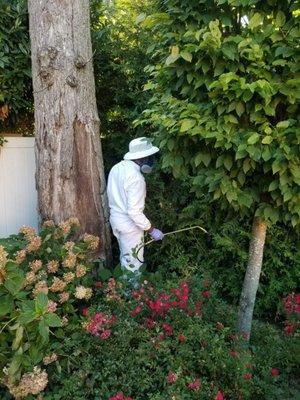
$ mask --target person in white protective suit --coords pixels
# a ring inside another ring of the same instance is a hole
[[[108,177],[107,190],[108,200],[110,211],[110,222],[114,235],[118,241],[120,253],[120,263],[122,268],[133,273],[137,276],[139,275],[139,270],[142,264],[144,250],[143,246],[144,238],[144,232],[146,232],[156,241],[163,239],[164,235],[159,229],[155,228],[144,214],[144,210],[146,194],[146,184],[142,173],[151,173],[154,162],[154,154],[158,152],[160,148],[154,147],[149,139],[143,137],[132,140],[129,144],[129,152],[126,153],[122,161],[113,166]],[[135,251],[140,248],[137,259]]]

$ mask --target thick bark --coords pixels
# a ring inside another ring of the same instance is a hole
[[[35,109],[36,158],[37,164],[36,178],[39,212],[42,220],[53,219],[56,223],[74,216],[79,218],[82,231],[99,235],[101,240],[100,256],[110,258],[110,239],[104,171],[99,133],[99,120],[96,105],[94,77],[93,73],[88,0],[28,0],[32,56],[32,67]]]
[[[255,216],[253,223],[249,252],[249,259],[245,276],[240,300],[237,327],[238,333],[245,334],[248,341],[250,337],[253,313],[262,265],[264,245],[267,227],[266,222]]]

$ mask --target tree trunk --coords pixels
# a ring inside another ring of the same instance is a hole
[[[254,217],[249,252],[249,259],[245,276],[241,295],[240,299],[237,328],[238,332],[245,335],[248,340],[250,339],[252,321],[255,302],[259,281],[262,265],[263,255],[267,226],[265,221],[257,217]]]
[[[99,120],[96,104],[90,32],[89,0],[28,0],[32,57],[32,68],[35,110],[36,162],[37,166],[36,179],[39,212],[42,220],[53,219],[56,223],[71,217],[77,217],[81,224],[81,231],[91,233],[100,236],[100,243],[99,255],[105,258],[110,258],[110,239],[105,181],[99,130]]]

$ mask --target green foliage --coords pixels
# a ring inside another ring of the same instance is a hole
[[[211,203],[210,195],[203,193],[202,198],[196,199],[189,182],[182,182],[172,179],[166,174],[157,174],[147,181],[147,205],[146,214],[150,216],[154,224],[161,227],[165,233],[180,228],[199,224],[208,230],[209,236],[197,231],[185,232],[165,237],[161,244],[154,243],[146,247],[145,256],[149,271],[156,271],[158,264],[164,275],[174,274],[189,277],[203,271],[209,272],[216,283],[219,295],[232,304],[238,304],[241,287],[247,264],[251,227],[247,217],[242,217],[236,214],[232,209],[220,210],[215,202]],[[267,317],[274,321],[282,298],[297,288],[299,280],[300,246],[300,238],[298,229],[293,230],[282,224],[272,225],[268,230],[263,261],[264,265],[256,298],[255,313],[256,317]]]
[[[32,113],[32,101],[33,103],[32,93],[30,59],[30,48],[28,26],[27,1],[23,0],[18,0],[14,1],[8,0],[1,0],[0,3],[0,107],[7,106],[8,116],[3,115],[0,120],[4,121],[8,117],[8,122],[0,122],[5,127],[7,123],[16,122],[16,119],[25,114]]]
[[[190,1],[188,6],[175,0],[160,1],[162,12],[144,18],[143,25],[153,30],[159,37],[151,52],[155,57],[153,65],[146,67],[151,78],[145,88],[153,93],[147,109],[139,123],[146,122],[153,126],[164,154],[163,167],[172,171],[175,177],[191,178],[196,195],[201,196],[204,191],[209,193],[211,198],[225,208],[231,206],[242,215],[257,215],[270,222],[285,221],[294,226],[300,222],[299,139],[299,58],[298,50],[299,32],[299,15],[296,2],[280,1],[231,1],[227,0],[203,1]]]
[[[94,52],[94,65],[97,102],[101,123],[101,136],[103,144],[103,149],[106,163],[109,168],[118,160],[122,158],[127,149],[128,142],[132,137],[146,135],[142,129],[133,130],[132,121],[140,115],[145,108],[150,95],[142,90],[147,78],[144,68],[151,60],[146,53],[148,46],[152,43],[152,39],[147,32],[136,23],[136,19],[139,14],[145,12],[152,12],[151,0],[144,1],[118,0],[111,5],[107,2],[103,3],[97,0],[92,2],[91,12],[92,41]]]
[[[87,234],[74,242],[70,241],[78,226],[78,221],[73,218],[57,226],[47,221],[38,236],[32,228],[26,227],[21,228],[20,234],[4,242],[5,247],[0,245],[0,380],[15,398],[25,398],[30,393],[35,394],[30,390],[37,390],[36,394],[43,389],[43,383],[38,391],[38,384],[34,377],[36,369],[48,365],[47,358],[53,356],[53,352],[57,356],[63,348],[64,336],[68,331],[72,331],[78,327],[78,316],[76,312],[79,304],[78,299],[89,299],[92,294],[92,289],[88,287],[91,283],[91,276],[87,274],[92,266],[89,255],[94,248],[98,239]],[[32,388],[24,387],[26,380],[31,373]],[[48,379],[43,379],[46,386]]]
[[[117,318],[111,327],[111,336],[105,340],[87,333],[74,333],[65,339],[65,353],[69,355],[60,362],[61,368],[59,372],[54,364],[51,368],[50,380],[44,400],[94,399],[99,398],[107,400],[121,391],[133,399],[165,400],[166,398],[195,399],[202,398],[208,400],[214,399],[219,390],[223,392],[225,398],[233,399],[268,399],[273,400],[285,398],[296,399],[296,388],[291,384],[296,372],[297,364],[296,339],[291,337],[284,338],[278,330],[268,325],[255,323],[251,351],[244,346],[243,339],[234,336],[235,311],[215,297],[214,289],[207,280],[198,279],[189,281],[188,309],[171,308],[165,315],[159,315],[146,306],[151,298],[153,302],[164,292],[164,302],[178,300],[173,289],[182,291],[183,283],[176,280],[165,281],[162,286],[152,286],[153,282],[148,282],[141,291],[136,291],[124,300],[122,288],[112,280],[99,291],[95,302],[87,311],[88,315],[85,319],[85,326],[89,324],[96,312],[105,315],[113,315]],[[190,389],[187,384],[200,380],[200,389]],[[271,368],[279,369],[279,377],[271,376]],[[170,373],[175,373],[175,382],[171,383],[167,378]],[[251,374],[250,379],[245,379],[245,374]]]

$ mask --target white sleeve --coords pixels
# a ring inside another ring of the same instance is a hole
[[[151,228],[151,223],[143,213],[145,204],[146,190],[146,185],[144,180],[140,179],[136,179],[129,183],[126,189],[127,197],[127,211],[128,215],[132,220],[136,226],[143,230],[147,230]]]

